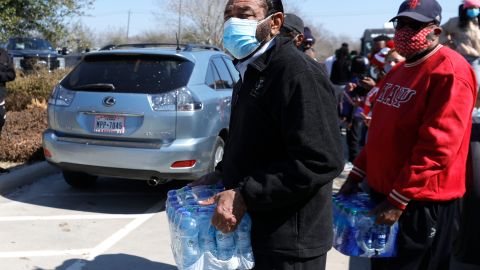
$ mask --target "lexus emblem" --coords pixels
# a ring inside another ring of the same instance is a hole
[[[103,100],[103,105],[107,107],[111,107],[116,104],[116,99],[114,97],[108,96],[110,97],[105,97]]]

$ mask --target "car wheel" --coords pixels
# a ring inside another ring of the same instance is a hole
[[[218,163],[222,160],[224,152],[224,148],[225,144],[222,138],[221,137],[217,137],[217,138],[214,149],[209,171],[212,172],[213,172]]]
[[[71,186],[77,188],[86,188],[90,187],[94,185],[97,179],[97,176],[95,176],[80,172],[68,171],[63,171],[63,175],[66,182]]]

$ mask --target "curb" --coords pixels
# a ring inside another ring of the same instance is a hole
[[[22,186],[31,184],[40,178],[48,176],[55,173],[59,172],[59,169],[51,165],[47,161],[43,161],[34,164],[25,166],[16,170],[14,170],[9,173],[0,176],[0,194],[4,194],[16,189]]]

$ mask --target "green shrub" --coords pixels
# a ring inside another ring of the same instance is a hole
[[[49,97],[54,87],[69,71],[68,69],[62,70],[49,71],[44,68],[33,73],[24,73],[17,69],[17,76],[14,81],[7,83],[7,90],[6,107],[7,111],[20,111],[24,110],[35,100],[42,102],[48,100]]]

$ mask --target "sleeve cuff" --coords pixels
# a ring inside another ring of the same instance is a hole
[[[365,171],[364,171],[359,168],[354,166],[350,172],[348,178],[349,179],[359,182],[363,181],[363,180],[366,176],[366,175]]]
[[[402,210],[405,210],[407,206],[410,201],[411,200],[402,195],[397,191],[396,190],[392,190],[388,197],[388,201],[392,204],[398,208]]]

